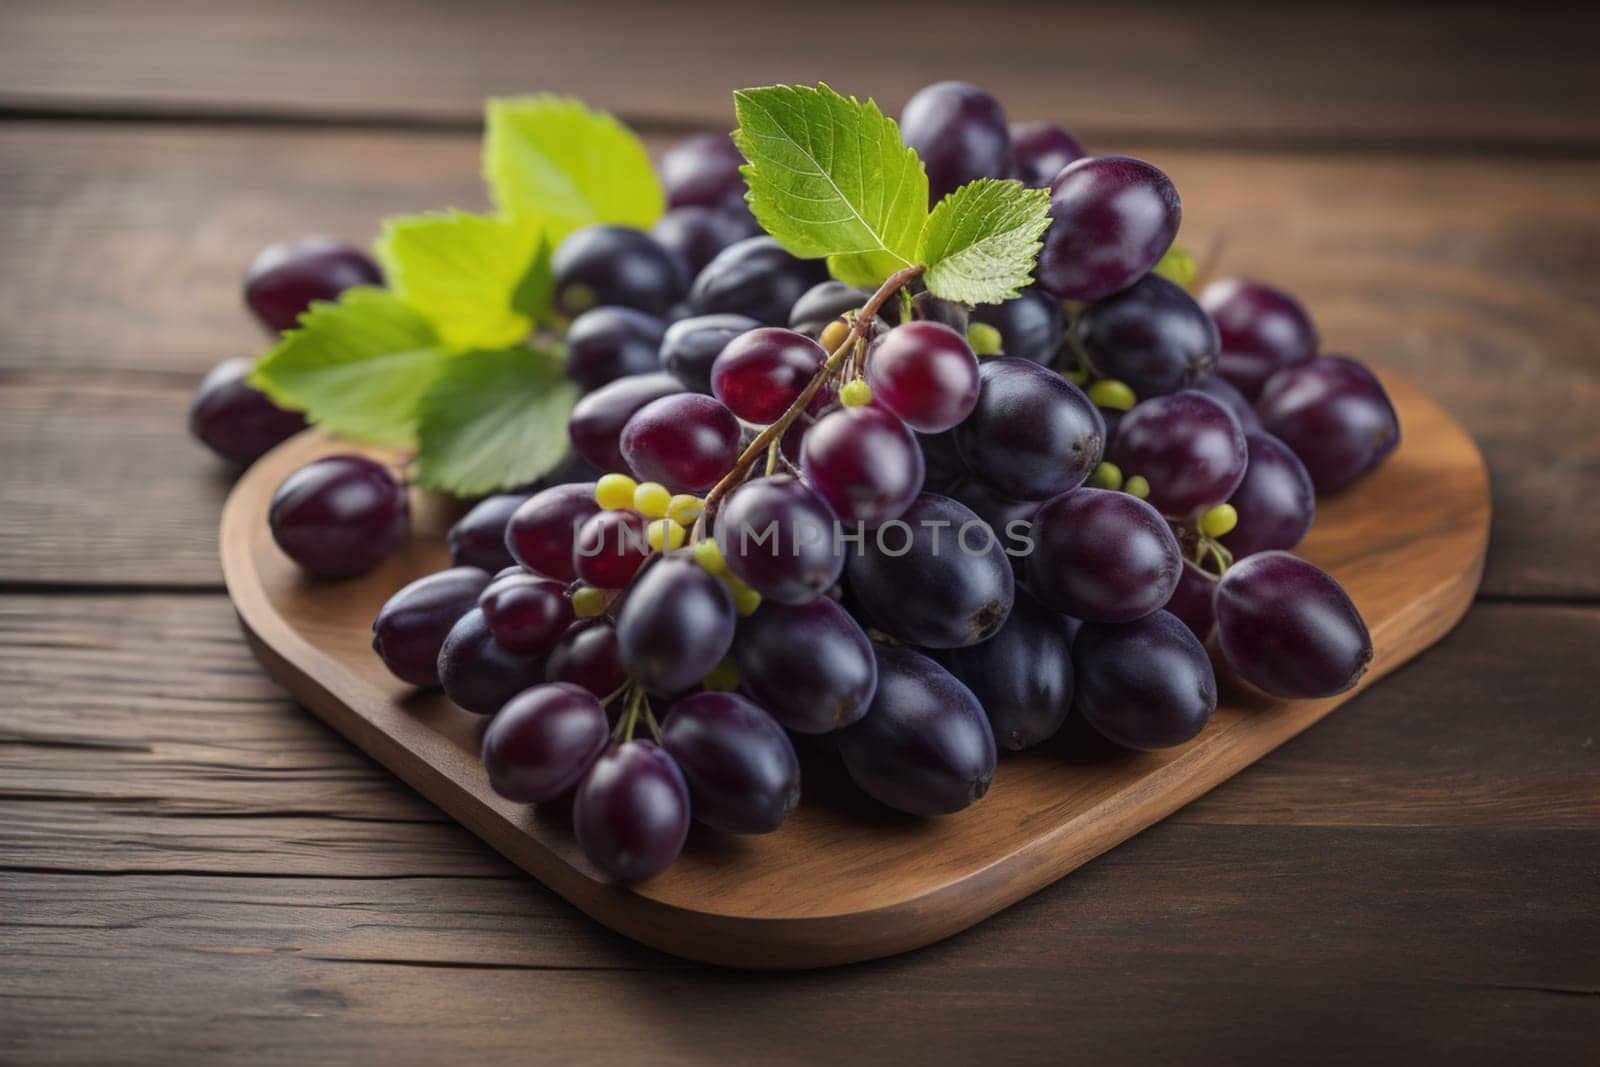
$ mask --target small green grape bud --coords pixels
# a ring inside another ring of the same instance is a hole
[[[872,402],[872,391],[866,380],[856,379],[845,384],[840,391],[840,402],[847,407],[864,407]]]
[[[1125,411],[1131,410],[1138,401],[1132,389],[1121,381],[1105,379],[1093,383],[1088,389],[1088,394],[1091,400],[1096,406],[1110,410]]]
[[[1200,519],[1198,525],[1199,531],[1207,537],[1215,539],[1224,536],[1236,527],[1238,520],[1237,511],[1231,504],[1223,503],[1208,510]]]
[[[1126,479],[1124,486],[1125,491],[1134,496],[1143,499],[1148,497],[1150,489],[1147,479],[1139,475],[1135,475]]]
[[[1001,353],[1003,349],[1003,338],[999,330],[986,323],[974,322],[969,324],[967,331],[967,340],[975,355],[982,357]]]
[[[725,658],[703,678],[702,685],[708,690],[730,692],[737,690],[740,680],[740,676],[737,666],[732,658]]]
[[[1194,257],[1186,250],[1174,243],[1157,263],[1153,271],[1180,286],[1186,288],[1193,284],[1198,273],[1198,265]]]
[[[1123,476],[1119,467],[1109,462],[1102,462],[1090,476],[1088,483],[1091,487],[1110,490],[1117,490],[1123,487]]]
[[[831,354],[845,341],[850,329],[849,325],[842,319],[837,319],[828,323],[823,329],[817,341],[825,351]]]
[[[601,614],[607,606],[607,595],[604,591],[596,587],[585,585],[573,591],[570,597],[575,617],[582,619],[592,618]]]

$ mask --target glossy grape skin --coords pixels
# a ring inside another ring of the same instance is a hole
[[[1218,697],[1213,667],[1200,641],[1182,622],[1168,612],[1159,611],[1134,621],[1122,623],[1083,623],[1073,642],[1073,661],[1076,680],[1075,708],[1085,721],[1112,742],[1131,749],[1152,750],[1180,745],[1197,735],[1214,713]]]
[[[614,695],[627,680],[627,673],[621,663],[615,628],[609,621],[597,618],[578,622],[573,625],[550,652],[546,662],[546,680],[553,682],[569,682],[587,690],[602,700]]]
[[[789,328],[815,338],[828,323],[840,318],[846,313],[860,309],[872,296],[872,292],[851,286],[832,278],[815,285],[803,293],[791,308],[787,322]],[[880,310],[879,319],[885,317]]]
[[[619,378],[580,398],[574,406],[568,420],[568,432],[574,447],[589,462],[605,472],[622,471],[628,467],[620,446],[623,427],[636,412],[654,400],[685,392],[685,387],[674,375],[658,372]]]
[[[877,665],[872,646],[858,623],[831,597],[820,597],[800,606],[765,601],[753,615],[740,621],[733,648],[742,690],[788,729],[805,734],[823,734],[853,724],[865,714],[877,687]]]
[[[1065,317],[1060,301],[1037,289],[1024,290],[1016,299],[999,304],[980,305],[972,311],[971,320],[991,326],[1000,332],[1002,340],[1002,354],[1048,366],[1054,360],[1065,335]]]
[[[1238,421],[1242,430],[1247,433],[1262,431],[1262,425],[1253,403],[1220,374],[1212,373],[1188,387],[1210,397],[1229,410]]]
[[[993,637],[977,645],[952,650],[939,657],[952,674],[970,688],[987,715],[997,746],[1014,751],[1025,750],[1055,735],[1071,710],[1074,690],[1070,640],[1064,618],[1046,608],[1025,590],[1019,587],[1010,616]]]
[[[733,641],[736,617],[732,598],[725,585],[686,554],[664,557],[639,576],[629,590],[616,620],[620,659],[630,675],[653,693],[671,697],[696,686],[727,655]]]
[[[247,268],[244,283],[244,299],[251,312],[268,331],[275,334],[295,327],[299,316],[314,301],[334,301],[346,289],[361,285],[383,286],[384,279],[378,266],[368,255],[349,245],[326,237],[310,237],[273,244],[262,250]]]
[[[240,465],[248,465],[283,441],[304,429],[307,425],[303,413],[280,409],[263,393],[246,383],[254,365],[252,360],[241,357],[220,362],[204,378],[195,392],[189,411],[188,424],[190,433],[220,457]]]
[[[726,248],[700,271],[689,294],[690,303],[697,315],[724,313],[745,315],[757,319],[762,325],[781,326],[786,322],[791,308],[805,291],[827,276],[821,261],[805,261],[790,255],[770,236],[757,236],[738,242]]]
[[[577,529],[572,548],[571,566],[577,577],[589,584],[605,590],[625,589],[650,553],[646,532],[646,519],[638,512],[631,509],[597,511]]]
[[[794,477],[781,474],[748,481],[733,492],[716,516],[715,537],[730,570],[767,599],[789,604],[803,604],[821,595],[839,580],[845,558],[836,543],[837,516],[818,493]]]
[[[1314,358],[1319,348],[1319,333],[1304,306],[1288,293],[1268,285],[1244,279],[1233,278],[1214,281],[1201,292],[1200,303],[1216,322],[1222,347],[1217,372],[1252,400],[1258,396],[1267,379],[1282,368],[1301,365]]]
[[[992,357],[980,364],[980,395],[972,414],[955,429],[955,443],[966,465],[975,476],[994,491],[1015,500],[1043,500],[1082,485],[1102,459],[1106,426],[1100,413],[1081,390],[1052,371],[1019,357]]]
[[[634,309],[661,318],[686,295],[688,280],[682,263],[646,232],[625,226],[595,223],[571,232],[555,249],[551,259],[554,308],[569,320],[600,306],[614,306]]]
[[[660,369],[659,351],[667,328],[665,322],[650,314],[620,306],[603,306],[584,312],[576,317],[567,331],[566,374],[585,391],[592,391],[626,376],[646,374]]]
[[[1150,505],[1126,493],[1082,487],[1044,502],[1036,512],[1031,532],[1036,545],[1026,564],[1028,588],[1049,608],[1088,622],[1125,622],[1148,615],[1168,602],[1179,580],[1182,561],[1181,549],[1170,527]]]
[[[403,587],[390,597],[380,609],[373,622],[373,648],[390,672],[400,679],[416,686],[430,687],[439,685],[438,663],[440,651],[448,634],[460,618],[475,606],[479,596],[490,580],[490,574],[476,567],[458,566],[419,578]]]
[[[760,230],[749,216],[697,205],[674,208],[661,217],[651,229],[651,236],[671,253],[679,258],[687,277],[692,278],[723,249],[739,241],[758,234]]]
[[[731,314],[694,315],[676,322],[668,328],[661,344],[660,357],[661,366],[694,392],[709,394],[711,390],[711,370],[716,357],[728,343],[741,334],[760,327],[761,323],[747,316]]]
[[[1326,356],[1278,373],[1268,382],[1256,404],[1264,429],[1284,442],[1302,461],[1318,494],[1338,490],[1373,469],[1392,453],[1401,440],[1398,417],[1383,387],[1365,366],[1344,356]]]
[[[517,693],[544,681],[545,663],[540,657],[517,655],[495,641],[481,609],[473,607],[463,615],[449,631],[439,653],[438,676],[445,693],[456,705],[473,714],[494,715]]]
[[[652,741],[639,739],[608,748],[596,761],[577,789],[573,813],[575,836],[587,860],[606,877],[618,881],[639,881],[661,872],[680,855],[689,830],[690,802],[687,782],[673,758]]]
[[[969,508],[947,497],[923,492],[900,518],[910,531],[893,524],[880,527],[846,562],[850,586],[855,598],[878,628],[904,643],[938,649],[965,647],[986,640],[999,630],[1012,608],[1015,576],[996,535]]]
[[[806,478],[844,524],[862,523],[869,527],[901,515],[921,491],[925,473],[921,451],[910,429],[894,415],[874,404],[862,407],[838,409],[822,417],[805,435],[801,449],[801,466]]]
[[[660,482],[675,492],[700,493],[709,489],[730,471],[741,452],[741,428],[733,412],[718,400],[696,393],[682,393],[651,401],[629,418],[623,428],[619,446],[629,468],[638,479]]]
[[[1265,432],[1246,434],[1248,461],[1245,477],[1229,499],[1237,514],[1237,525],[1219,540],[1237,559],[1264,551],[1292,549],[1311,528],[1315,513],[1315,494],[1311,480],[1303,464],[1285,444]]]
[[[548,652],[564,634],[574,619],[565,583],[551,578],[527,573],[518,568],[496,576],[480,596],[478,603],[497,642],[512,652],[523,655],[541,655]]]
[[[1086,155],[1083,145],[1074,137],[1059,127],[1047,122],[1034,121],[1011,124],[1009,129],[1015,166],[1015,177],[1029,187],[1039,188],[1048,187],[1063,168]]]
[[[1164,610],[1178,619],[1202,642],[1208,640],[1215,627],[1215,591],[1219,580],[1216,575],[1202,569],[1190,561],[1185,559],[1179,581],[1170,599],[1164,606]]]
[[[1240,424],[1224,406],[1203,393],[1187,390],[1142,401],[1122,417],[1108,458],[1119,467],[1124,477],[1143,476],[1150,486],[1148,500],[1161,514],[1180,520],[1191,518],[1228,499],[1244,477],[1248,451]]]
[[[1062,299],[1099,300],[1130,285],[1149,272],[1171,245],[1181,222],[1181,203],[1176,189],[1162,172],[1143,161],[1121,156],[1084,157],[1068,166],[1053,179],[1049,226],[1034,274],[1041,288]]]
[[[826,361],[826,355],[816,341],[796,331],[774,327],[764,327],[741,334],[726,345],[713,363],[711,377],[712,392],[739,418],[757,425],[767,425],[777,420],[793,403]]]
[[[874,646],[878,669],[878,688],[865,718],[836,734],[837,749],[852,780],[867,794],[890,807],[916,815],[929,816],[952,813],[970,805],[985,794],[995,771],[996,753],[993,733],[983,710],[971,690],[929,657],[903,647]]]
[[[448,530],[447,540],[453,565],[475,567],[493,574],[516,563],[506,544],[506,532],[511,516],[532,494],[520,493],[506,493],[483,498],[468,511]]]
[[[577,533],[585,521],[600,511],[595,495],[595,482],[560,484],[536,493],[515,510],[507,524],[505,538],[509,552],[519,564],[533,572],[569,582],[578,576],[572,562]]]
[[[1217,331],[1209,316],[1182,287],[1157,274],[1149,274],[1124,290],[1087,306],[1075,324],[1076,337],[1098,376],[1118,380],[1128,385],[1139,399],[1169,394],[1189,387],[1211,375],[1217,360],[1219,344]]]
[[[792,742],[773,717],[746,698],[732,693],[700,692],[676,701],[662,725],[662,745],[675,760],[688,783],[693,818],[709,826],[729,833],[762,834],[778,829],[800,800],[800,767]]]
[[[520,803],[537,804],[553,800],[575,788],[608,744],[610,730],[605,710],[595,696],[574,684],[536,684],[513,697],[491,720],[482,737],[481,756],[492,789],[502,797]]]
[[[351,577],[367,572],[389,555],[410,533],[410,511],[406,491],[388,468],[362,456],[344,454],[323,457],[295,471],[280,484],[269,505],[268,520],[275,541],[283,552],[309,574],[325,578]]]
[[[1011,142],[1003,110],[994,97],[975,86],[957,81],[945,81],[926,86],[910,98],[901,114],[900,127],[903,144],[915,149],[928,175],[930,205],[967,182],[980,178],[1007,178],[1011,168]]]
[[[1255,686],[1276,696],[1310,698],[1336,695],[1353,687],[1365,672],[1374,655],[1370,635],[1361,616],[1340,583],[1319,568],[1286,552],[1272,551],[1253,555],[1235,563],[1220,580],[1216,595],[1217,638],[1224,657],[1236,673]]]
[[[917,321],[895,327],[874,341],[867,355],[866,376],[876,402],[891,410],[913,429],[923,433],[938,433],[949,430],[968,416],[977,403],[979,388],[978,360],[964,338],[950,327],[935,322]]]
[[[746,161],[727,134],[704,134],[685,139],[663,153],[656,166],[671,209],[691,205],[717,207],[742,196],[745,186],[739,168]]]

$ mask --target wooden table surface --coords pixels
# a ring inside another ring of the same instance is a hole
[[[1595,1063],[1600,1056],[1600,76],[1600,10],[1407,7],[949,4],[661,5],[635,0],[570,4],[141,3],[0,1],[0,692],[0,1062],[429,1060],[466,1052],[557,1062],[1302,1062]],[[478,208],[477,113],[483,95],[549,87],[618,111],[658,145],[689,129],[728,128],[734,86],[819,79],[897,108],[918,84],[954,75],[987,84],[1019,118],[1057,118],[1101,148],[1133,151],[1168,169],[1185,196],[1186,244],[1223,246],[1223,270],[1274,279],[1307,299],[1328,343],[1421,382],[1475,434],[1491,467],[1497,514],[1479,603],[1445,642],[1218,790],[1056,885],[952,940],[902,957],[819,973],[749,974],[694,967],[612,935],[530,880],[284,697],[251,660],[220,584],[214,531],[230,476],[184,434],[188,395],[209,365],[265,345],[238,304],[239,274],[260,245],[310,231],[366,241],[384,214],[448,205]]]

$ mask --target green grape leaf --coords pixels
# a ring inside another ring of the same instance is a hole
[[[569,451],[568,418],[579,388],[564,377],[561,360],[553,355],[518,346],[498,350],[473,352],[451,360],[448,367],[421,399],[419,414],[419,447],[416,459],[418,480],[423,486],[462,496],[478,495],[530,482],[552,469]]]
[[[665,211],[665,196],[644,146],[631,130],[607,113],[592,111],[576,100],[541,94],[488,100],[486,107],[482,167],[493,201],[501,214],[541,229],[553,247],[574,230],[597,222],[646,229]]]
[[[926,267],[924,283],[935,297],[972,305],[999,303],[1016,297],[1032,280],[1032,273],[1048,223],[1049,190],[1028,188],[1013,180],[980,179],[961,186],[937,203],[923,228],[917,256]]]
[[[774,86],[741,90],[734,94],[738,128],[732,136],[749,163],[741,168],[748,185],[747,199],[758,222],[791,253],[802,258],[827,257],[832,275],[847,284],[875,288],[894,272],[912,264],[928,210],[928,179],[914,150],[903,144],[896,124],[869,99],[865,104],[821,84],[816,87]]]
[[[386,290],[362,287],[345,291],[337,303],[316,302],[300,318],[300,327],[289,331],[256,365],[248,383],[266,393],[278,406],[306,412],[310,420],[341,436],[398,447],[414,441],[418,402],[451,361],[426,319]]]
[[[1174,243],[1163,255],[1154,267],[1153,272],[1162,276],[1187,290],[1194,282],[1198,273],[1198,265],[1196,259],[1185,249]]]

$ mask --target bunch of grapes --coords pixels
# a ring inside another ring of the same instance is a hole
[[[1182,213],[1176,188],[1158,168],[1131,157],[1087,155],[1074,137],[1047,123],[1008,125],[997,101],[969,84],[941,83],[918,92],[902,114],[902,134],[927,166],[933,198],[976,178],[1013,178],[1051,190],[1050,219],[1032,288],[1005,304],[970,308],[934,299],[909,267],[872,293],[844,285],[760,233],[741,200],[740,156],[725,136],[690,139],[660,161],[671,209],[651,233],[602,224],[575,231],[553,253],[554,303],[566,320],[567,375],[586,391],[569,418],[573,457],[535,487],[482,500],[449,533],[453,568],[410,583],[385,604],[374,623],[374,648],[395,675],[487,717],[482,756],[495,791],[535,805],[570,795],[575,836],[594,867],[616,880],[648,878],[676,859],[692,818],[725,833],[766,833],[779,827],[800,798],[800,765],[791,735],[819,735],[862,791],[895,809],[926,816],[955,812],[984,796],[1000,749],[1023,750],[1054,736],[1072,714],[1118,745],[1149,750],[1182,744],[1204,729],[1218,702],[1212,654],[1246,682],[1281,697],[1326,697],[1354,686],[1372,657],[1371,638],[1350,599],[1328,574],[1288,553],[1312,526],[1316,493],[1337,490],[1374,468],[1398,445],[1398,420],[1379,382],[1357,361],[1319,353],[1318,331],[1297,299],[1267,284],[1230,278],[1191,292],[1156,269],[1172,247]],[[354,455],[321,459],[284,481],[268,517],[279,546],[313,575],[344,576],[368,570],[407,533],[406,489],[388,468]],[[249,304],[274,329],[310,300],[377,275],[357,252],[318,244],[265,253],[247,285]],[[246,462],[299,425],[220,368],[196,399],[194,428],[220,452]]]

